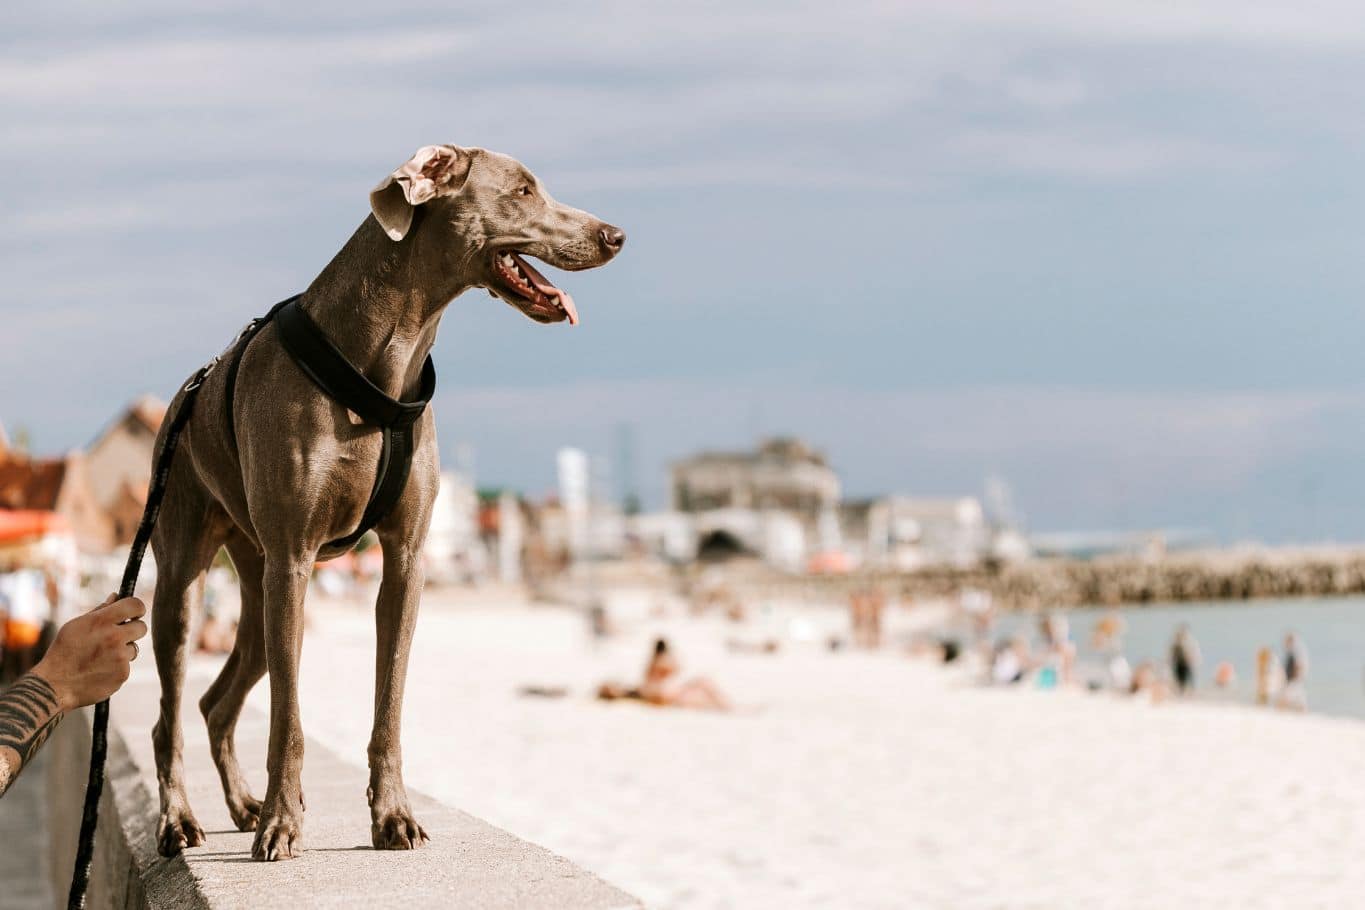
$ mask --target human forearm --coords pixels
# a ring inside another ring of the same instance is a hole
[[[50,683],[41,676],[31,672],[22,676],[11,686],[0,693],[0,797],[4,794],[48,737],[63,715],[60,698]]]
[[[61,628],[43,660],[8,689],[0,693],[0,796],[4,793],[42,745],[66,711],[106,699],[128,679],[131,661],[137,656],[136,640],[146,635],[147,627],[141,618],[146,608],[136,597],[119,600],[113,594],[101,606],[74,619]]]

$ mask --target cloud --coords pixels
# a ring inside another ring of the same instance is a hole
[[[0,237],[66,236],[84,233],[107,233],[143,228],[182,230],[268,219],[290,211],[298,197],[297,187],[287,178],[267,175],[253,178],[209,178],[170,180],[147,180],[132,197],[126,190],[106,189],[80,197],[34,202],[0,227]]]
[[[531,489],[552,484],[551,455],[557,445],[576,444],[613,459],[617,426],[630,425],[640,447],[641,482],[655,503],[663,502],[666,463],[700,448],[746,448],[763,434],[800,434],[827,452],[853,495],[898,492],[977,493],[987,473],[1002,472],[1022,490],[1021,505],[1043,523],[1057,523],[1056,497],[1105,515],[1117,497],[1143,499],[1156,513],[1194,494],[1236,494],[1265,469],[1323,447],[1322,418],[1355,408],[1352,397],[1341,393],[1167,392],[1017,386],[875,391],[762,377],[741,383],[691,380],[600,381],[442,390],[435,403],[443,440],[515,442],[520,454],[512,464],[488,464],[489,480],[506,483],[518,476],[536,479]],[[1040,484],[1029,474],[1042,465],[1060,473]]]
[[[1195,0],[1188,2],[1125,0],[1095,4],[1086,0],[1046,0],[1024,4],[1001,0],[968,3],[951,0],[935,0],[907,8],[905,15],[950,24],[966,29],[990,29],[1046,35],[1058,39],[1109,44],[1159,43],[1178,44],[1191,42],[1311,50],[1360,48],[1365,42],[1365,22],[1360,18],[1358,5],[1348,0],[1313,0],[1291,4],[1262,0]]]
[[[0,190],[8,209],[0,234],[0,419],[30,424],[53,449],[76,443],[133,393],[169,389],[222,345],[244,319],[312,279],[365,212],[365,191],[415,147],[435,140],[475,144],[516,153],[561,197],[624,223],[633,238],[619,264],[576,277],[593,320],[571,341],[463,305],[442,331],[443,435],[476,443],[486,475],[522,485],[549,482],[548,450],[565,441],[609,451],[615,421],[635,421],[659,497],[664,461],[699,444],[746,445],[762,431],[798,431],[829,447],[856,491],[971,489],[992,466],[1013,474],[1031,510],[1059,522],[1113,521],[1116,497],[1172,504],[1200,486],[1243,499],[1258,471],[1310,469],[1321,447],[1348,443],[1352,410],[1329,396],[1357,381],[1354,309],[1365,274],[1342,244],[1362,228],[1351,195],[1365,132],[1340,114],[1365,104],[1365,18],[1348,2],[1121,2],[965,0],[526,4],[511,10],[415,0],[373,5],[308,0],[246,15],[235,2],[76,2],[0,9]]]
[[[1059,110],[1076,106],[1092,96],[1092,89],[1079,76],[1047,77],[1028,74],[1020,74],[1004,79],[1003,90],[1009,98],[1024,105],[1049,110]]]
[[[1101,180],[1138,177],[1149,174],[1176,171],[1185,173],[1242,171],[1265,165],[1264,156],[1235,146],[1184,138],[1117,134],[1112,131],[1045,129],[991,129],[965,131],[955,138],[954,144],[962,155],[979,166],[1006,171]]]

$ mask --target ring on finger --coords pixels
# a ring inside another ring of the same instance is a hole
[[[136,642],[130,642],[126,643],[133,649],[133,653],[130,661],[136,660],[140,653],[140,649]]]

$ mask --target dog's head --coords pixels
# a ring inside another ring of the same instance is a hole
[[[554,201],[531,172],[511,157],[481,149],[441,145],[424,147],[380,182],[370,195],[372,212],[391,240],[402,242],[411,234],[419,206],[424,231],[434,230],[451,235],[440,239],[443,249],[461,263],[472,285],[482,287],[538,322],[579,321],[572,297],[551,283],[524,258],[530,255],[557,268],[573,271],[599,267],[612,259],[623,248],[625,232],[585,212]]]

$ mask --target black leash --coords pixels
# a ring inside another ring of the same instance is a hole
[[[216,358],[195,373],[186,385],[180,405],[171,420],[163,446],[157,457],[145,507],[129,555],[119,592],[120,599],[133,596],[139,572],[163,499],[174,453],[181,433],[191,414],[194,402],[203,380],[218,362]],[[104,785],[109,713],[109,702],[106,698],[95,706],[93,722],[90,766],[74,869],[68,899],[68,910],[84,910],[94,852],[100,799]]]
[[[345,552],[394,507],[406,486],[414,450],[413,428],[435,392],[435,370],[429,355],[422,368],[418,397],[410,402],[391,398],[354,367],[298,305],[298,294],[276,305],[264,316],[252,320],[225,351],[196,372],[185,385],[179,407],[171,418],[163,446],[157,455],[145,509],[133,540],[118,597],[131,597],[164,496],[175,450],[203,381],[224,356],[230,356],[225,389],[228,428],[235,441],[232,401],[238,368],[246,348],[264,326],[274,321],[281,345],[310,380],[327,395],[362,418],[365,423],[382,431],[383,443],[376,480],[358,528],[345,537],[326,545],[325,549]],[[107,699],[95,705],[89,775],[74,869],[68,901],[68,910],[84,910],[94,852],[99,806],[105,775],[109,703]]]

